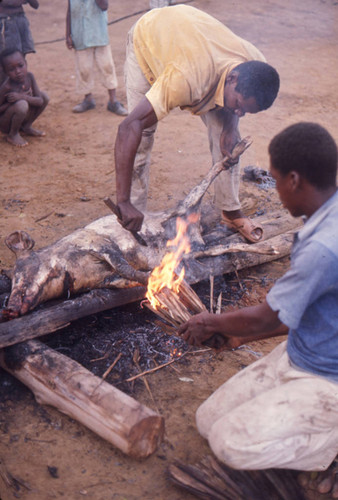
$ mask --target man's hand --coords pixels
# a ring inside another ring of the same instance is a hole
[[[187,322],[178,329],[178,334],[182,336],[185,341],[194,346],[202,346],[204,342],[211,338],[215,333],[215,331],[212,327],[211,323],[213,315],[206,311],[194,316]]]
[[[66,45],[69,50],[70,50],[75,47],[74,46],[71,35],[67,35],[66,38]]]
[[[141,229],[144,217],[144,215],[129,202],[122,202],[117,205],[120,213],[120,221],[122,226],[126,229],[130,231],[138,231]]]

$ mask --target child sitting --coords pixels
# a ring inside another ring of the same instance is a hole
[[[0,131],[7,134],[7,141],[16,146],[25,146],[29,143],[19,134],[22,132],[28,135],[37,137],[44,136],[44,132],[37,130],[32,127],[33,123],[46,107],[49,101],[47,94],[39,90],[39,89],[33,74],[27,71],[27,64],[23,53],[17,49],[9,48],[3,51],[0,55],[0,63],[7,78],[5,80],[0,87]]]

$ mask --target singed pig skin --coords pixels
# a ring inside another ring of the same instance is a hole
[[[16,254],[17,260],[14,268],[12,282],[12,291],[7,305],[6,316],[12,318],[22,315],[33,309],[39,304],[50,299],[81,292],[86,290],[105,287],[124,288],[147,283],[149,271],[159,263],[164,253],[164,248],[144,247],[137,242],[130,232],[124,229],[117,220],[116,215],[110,215],[101,218],[74,232],[51,245],[36,251],[31,250],[34,243],[27,233],[20,231],[11,234],[6,240],[7,246]]]
[[[4,315],[8,318],[13,318],[24,314],[33,309],[39,304],[53,298],[97,288],[107,287],[124,288],[147,283],[150,271],[160,263],[166,251],[166,242],[176,236],[176,218],[186,216],[192,212],[199,212],[201,201],[210,184],[224,168],[231,168],[231,164],[251,144],[247,137],[235,146],[232,154],[215,164],[209,171],[203,180],[189,192],[185,199],[178,203],[177,207],[163,212],[145,213],[141,235],[149,246],[140,245],[131,233],[122,227],[115,215],[105,216],[72,233],[51,245],[36,251],[32,250],[35,241],[24,231],[17,231],[9,235],[5,241],[9,249],[15,253],[17,260],[13,271],[12,290]],[[189,227],[191,247],[205,245],[197,223]],[[190,265],[196,267],[194,260]]]

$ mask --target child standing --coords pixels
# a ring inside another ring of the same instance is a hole
[[[23,9],[23,4],[29,4],[33,9],[38,9],[39,5],[38,0],[0,0],[0,52],[7,48],[15,48],[21,51],[24,55],[35,52],[34,44],[28,20]],[[4,81],[5,76],[0,66],[0,84]]]
[[[66,22],[66,44],[69,49],[75,48],[76,73],[78,90],[85,94],[84,100],[73,108],[73,112],[77,113],[81,113],[89,110],[95,108],[95,102],[92,93],[94,83],[93,79],[94,59],[102,77],[102,81],[108,92],[109,100],[107,106],[107,110],[121,116],[129,114],[124,107],[116,98],[117,78],[109,40],[107,18],[108,0],[68,0],[68,6]]]
[[[0,3],[0,52],[6,48],[15,48],[19,50],[24,54],[35,52],[33,39],[31,33],[28,20],[25,15],[23,4],[29,4],[33,9],[38,9],[39,5],[38,0],[2,0]]]
[[[33,74],[27,71],[27,64],[22,52],[14,48],[7,48],[0,55],[0,63],[7,78],[0,87],[0,131],[7,134],[7,141],[16,146],[25,146],[28,144],[19,133],[22,132],[28,135],[37,137],[44,136],[44,132],[34,129],[31,125],[44,110],[49,102],[49,98],[45,92],[40,91]]]

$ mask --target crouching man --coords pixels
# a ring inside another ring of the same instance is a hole
[[[338,452],[338,292],[338,197],[336,181],[337,171],[337,147],[333,139],[325,129],[315,123],[298,123],[287,128],[273,138],[269,147],[271,175],[275,178],[277,191],[284,206],[296,217],[305,216],[307,221],[295,238],[291,256],[291,268],[274,285],[262,304],[218,315],[203,313],[195,316],[180,328],[180,333],[191,345],[200,345],[216,333],[221,334],[227,347],[233,348],[250,341],[288,334],[287,340],[278,345],[270,354],[257,361],[227,381],[199,407],[196,417],[198,430],[208,441],[215,455],[230,467],[245,470],[280,468],[307,471],[327,471],[318,474],[316,487],[319,493],[331,492],[332,498],[338,498],[338,483],[335,479],[337,470],[333,465]]]

